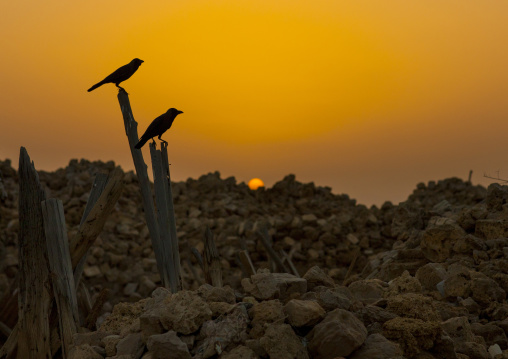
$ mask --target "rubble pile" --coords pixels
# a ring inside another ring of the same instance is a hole
[[[71,358],[153,359],[158,358],[443,358],[508,358],[508,234],[508,187],[494,184],[487,189],[454,178],[418,186],[408,200],[397,205],[387,202],[380,207],[359,205],[346,195],[334,195],[330,189],[299,183],[292,174],[268,189],[253,191],[233,178],[223,179],[216,173],[172,184],[182,262],[184,290],[174,294],[160,287],[154,256],[144,219],[136,176],[128,171],[123,193],[103,232],[90,252],[84,272],[84,282],[96,294],[105,287],[112,291],[95,331],[77,333]],[[89,162],[82,160],[52,173],[40,172],[40,178],[51,196],[63,200],[70,237],[77,229],[95,173],[114,169],[114,163]],[[17,176],[8,161],[0,162],[0,241],[0,291],[7,291],[17,272]],[[201,271],[190,249],[203,250],[203,233],[206,226],[211,227],[222,261],[225,286],[219,289],[203,283]],[[292,260],[300,276],[273,272],[258,233],[267,227],[277,253],[285,252]],[[247,249],[257,271],[252,277],[243,273],[236,254],[239,249]]]

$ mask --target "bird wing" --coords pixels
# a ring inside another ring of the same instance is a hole
[[[151,138],[159,135],[159,130],[162,126],[166,114],[163,114],[154,119],[150,124],[143,135],[142,138]]]
[[[130,67],[130,63],[126,65],[122,66],[106,77],[103,81],[104,82],[115,82],[122,79],[126,76],[131,77],[127,75],[129,75],[131,71]]]

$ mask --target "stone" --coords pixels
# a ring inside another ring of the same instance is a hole
[[[283,323],[285,319],[285,315],[283,309],[282,303],[277,300],[270,300],[254,304],[254,305],[249,311],[249,315],[252,320],[251,322],[252,328],[250,334],[252,338],[257,338],[261,337],[264,333],[265,328],[265,324],[276,323]]]
[[[426,321],[439,321],[440,319],[433,305],[433,302],[431,298],[419,294],[411,293],[407,293],[390,297],[387,300],[386,310],[402,317],[418,319]]]
[[[357,350],[348,358],[353,359],[390,359],[404,355],[399,345],[388,340],[380,334],[373,334],[368,336],[363,345]]]
[[[143,353],[145,345],[142,339],[141,333],[131,333],[124,338],[119,341],[116,346],[116,355],[130,355],[132,359],[139,359]]]
[[[80,345],[71,347],[68,357],[70,359],[103,359],[103,356],[102,356],[98,353],[88,344],[82,344]]]
[[[482,273],[476,272],[471,272],[471,281],[470,286],[472,294],[471,296],[475,301],[481,305],[488,305],[492,302],[503,302],[506,298],[506,292],[499,286],[497,282]]]
[[[507,237],[508,233],[508,221],[504,220],[490,219],[482,219],[476,221],[475,230],[475,236],[488,240],[489,239],[494,239],[498,238]]]
[[[411,276],[408,271],[404,271],[401,276],[394,279],[388,283],[388,289],[385,294],[387,296],[395,295],[405,293],[419,293],[422,291],[422,287],[420,283],[417,278]]]
[[[108,316],[102,324],[98,329],[98,331],[103,332],[107,332],[116,334],[120,334],[124,330],[136,325],[143,311],[146,300],[142,300],[135,303],[119,303],[114,306],[112,314]]]
[[[276,299],[284,300],[294,294],[304,294],[307,290],[307,282],[306,280],[287,273],[269,273],[261,272],[253,275],[249,278],[242,279],[241,283],[245,291],[246,292],[259,300]]]
[[[200,286],[197,292],[207,302],[223,302],[231,304],[236,304],[236,297],[234,292],[232,288],[228,285],[221,287],[214,287],[208,284],[205,284]]]
[[[474,341],[475,336],[472,331],[470,324],[467,317],[454,317],[456,318],[451,318],[441,323],[442,329],[455,341]]]
[[[388,339],[397,342],[401,347],[404,352],[404,356],[411,357],[425,350],[432,349],[436,343],[436,339],[440,337],[442,331],[438,322],[432,322],[419,319],[397,317],[384,323],[383,328],[383,335]]]
[[[259,339],[259,346],[267,353],[270,358],[282,358],[308,359],[309,357],[306,349],[303,345],[301,340],[297,336],[288,324],[268,324],[264,336]]]
[[[490,356],[484,346],[476,342],[466,342],[458,341],[455,345],[455,349],[456,353],[465,354],[470,358],[479,359],[490,359]]]
[[[316,302],[303,300],[291,299],[284,307],[284,312],[287,316],[288,322],[294,327],[308,327],[313,326],[323,319],[325,315],[325,310]]]
[[[442,263],[451,256],[453,247],[458,240],[466,236],[466,232],[462,228],[455,224],[444,224],[427,229],[424,233],[421,242],[421,249],[426,258],[432,262]]]
[[[423,288],[430,291],[436,290],[436,285],[444,279],[446,275],[446,271],[444,267],[441,263],[428,263],[418,269],[415,275],[416,279],[420,282]]]
[[[307,280],[307,291],[312,291],[316,286],[334,287],[335,285],[334,280],[329,276],[322,270],[317,266],[313,266],[306,272],[303,278]]]
[[[187,335],[197,331],[201,326],[205,322],[212,318],[212,312],[205,301],[195,292],[189,291],[180,291],[175,294],[168,296],[160,319],[162,326],[167,330],[172,330],[182,334]]]
[[[99,267],[97,266],[85,266],[83,270],[83,275],[84,273],[85,277],[90,278],[97,277],[102,275],[102,273]]]
[[[204,358],[220,355],[231,343],[236,344],[243,343],[248,338],[247,331],[249,319],[246,309],[242,304],[236,304],[232,311],[214,320],[211,320],[204,323],[200,331],[199,337],[205,339],[198,351],[203,353]]]
[[[492,358],[495,358],[497,354],[498,355],[502,355],[503,353],[499,345],[498,344],[494,344],[489,347],[488,352]]]
[[[508,340],[506,335],[503,329],[496,325],[492,323],[482,324],[476,323],[471,324],[471,329],[475,335],[483,337],[487,345],[489,346],[497,344],[503,349],[508,349]]]
[[[396,317],[397,315],[383,308],[376,306],[372,305],[368,305],[355,312],[355,315],[363,322],[365,326],[370,326],[371,324],[378,323],[382,324],[387,321]]]
[[[314,287],[315,292],[309,292],[300,297],[303,300],[313,300],[317,301],[320,306],[326,311],[330,311],[336,309],[342,309],[349,310],[353,301],[355,300],[350,290],[346,287],[341,286],[337,286],[333,288],[323,287]]]
[[[339,356],[348,356],[361,346],[365,341],[367,337],[367,330],[363,324],[354,314],[342,309],[338,309],[329,312],[321,322],[315,326],[307,336],[309,350],[313,358],[333,359]]]
[[[105,349],[107,356],[112,356],[116,355],[117,352],[116,347],[122,336],[118,335],[109,335],[111,336],[104,337],[102,340],[103,345]]]
[[[352,283],[348,286],[348,288],[354,297],[358,300],[366,304],[372,304],[383,298],[384,298],[385,287],[385,283],[379,280],[375,279],[370,279],[368,280],[359,280]]]
[[[147,341],[147,346],[148,350],[152,353],[153,359],[165,359],[169,357],[173,359],[191,359],[191,356],[188,349],[186,344],[180,340],[175,331],[170,330],[167,333],[154,335],[149,337]]]
[[[101,343],[103,338],[113,334],[111,333],[100,331],[93,331],[95,332],[91,332],[77,333],[73,335],[73,342],[75,346],[79,346],[84,344],[88,344],[92,346],[99,346]]]
[[[219,357],[222,359],[259,359],[259,356],[251,349],[245,346],[241,345],[240,345],[227,352],[225,352]]]
[[[445,297],[459,297],[466,298],[470,296],[471,292],[471,275],[469,269],[460,265],[455,266],[451,266],[448,270],[448,274],[444,281],[443,289]]]

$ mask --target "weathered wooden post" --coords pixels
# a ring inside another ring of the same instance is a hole
[[[266,227],[263,227],[258,233],[260,237],[262,243],[269,255],[269,256],[274,262],[279,270],[283,273],[290,273],[286,266],[284,265],[282,261],[273,249],[270,243],[270,236]]]
[[[47,255],[47,245],[44,230],[41,202],[46,200],[45,192],[39,181],[38,175],[25,148],[21,146],[19,164],[19,184],[20,188],[19,197],[19,284],[18,305],[19,309],[17,334],[17,357],[25,359],[34,358],[51,358],[49,316],[51,308],[51,281],[49,275],[49,265]]]
[[[171,291],[174,293],[178,291],[178,284],[177,277],[178,273],[175,269],[173,258],[170,228],[169,221],[169,211],[167,198],[168,194],[166,180],[164,176],[161,152],[156,149],[156,145],[152,142],[150,145],[150,149],[152,164],[154,183],[155,200],[157,207],[157,215],[160,236],[160,240],[162,247],[162,254],[165,262],[169,266],[167,274],[169,276],[163,280],[169,281]]]
[[[162,283],[166,288],[170,288],[174,292],[181,288],[180,269],[180,264],[178,248],[178,243],[176,237],[176,225],[171,224],[171,215],[172,197],[168,183],[169,179],[169,168],[167,164],[167,153],[155,155],[157,158],[152,163],[154,174],[154,187],[156,188],[157,208],[159,216],[156,216],[155,208],[147,172],[147,167],[143,159],[142,151],[134,147],[137,143],[139,139],[137,131],[137,123],[134,119],[128,95],[125,91],[120,90],[118,94],[118,98],[123,116],[126,132],[140,187],[145,215],[146,220],[156,258],[158,268]],[[157,171],[157,175],[159,179],[156,178],[155,171]],[[171,201],[168,200],[168,196],[171,196]],[[173,227],[174,227],[174,234],[172,237]]]
[[[165,278],[169,278],[168,267],[165,265],[162,254],[162,244],[160,241],[160,236],[155,213],[155,209],[147,171],[147,167],[143,159],[142,152],[134,147],[139,140],[137,129],[137,123],[134,119],[128,95],[125,91],[120,90],[118,94],[118,98],[124,121],[125,129],[134,163],[137,176],[140,187],[146,222],[152,242],[153,247],[157,263],[158,270],[163,284],[166,288],[169,288],[169,282],[165,282]]]
[[[204,235],[205,240],[204,242],[203,269],[206,282],[216,287],[223,287],[221,266],[220,257],[214,241],[213,234],[207,225]]]
[[[166,142],[161,142],[161,157],[163,170],[163,174],[165,177],[166,190],[167,194],[166,198],[168,206],[169,223],[174,269],[177,275],[177,284],[179,289],[183,288],[182,287],[181,280],[181,270],[179,242],[177,236],[176,221],[174,207],[173,197],[172,192],[170,171],[169,166],[169,162]]]
[[[98,173],[95,178],[85,209],[80,222],[80,226],[82,226],[91,210],[99,198],[103,191],[106,185],[108,179],[108,175],[104,173]],[[74,271],[74,280],[76,288],[78,288],[81,278],[88,253],[88,251],[81,259],[76,267]]]
[[[77,324],[79,321],[77,306],[76,293],[68,243],[63,206],[60,200],[52,198],[41,202],[44,221],[44,227],[47,244],[47,251],[51,272],[54,294],[58,312],[60,335],[62,346],[63,357],[67,359],[73,340],[73,336],[77,331]]]
[[[80,226],[78,231],[75,236],[71,239],[70,248],[72,264],[72,268],[75,269],[82,258],[86,253],[102,230],[109,214],[114,207],[120,195],[123,188],[123,172],[118,169],[113,170],[105,187],[96,203]]]

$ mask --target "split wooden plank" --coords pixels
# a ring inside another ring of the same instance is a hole
[[[77,267],[78,263],[88,250],[102,230],[105,223],[108,217],[115,205],[120,195],[123,188],[123,172],[119,169],[114,169],[110,175],[107,184],[97,202],[93,207],[86,219],[80,227],[77,234],[71,240],[70,250],[73,270]]]
[[[71,262],[63,206],[60,200],[52,198],[41,202],[44,223],[44,227],[47,244],[47,248],[54,294],[58,312],[58,318],[63,357],[67,358],[71,347],[73,343],[73,337],[77,330],[77,324],[79,320],[77,308],[76,292],[74,282],[74,277]]]
[[[207,226],[205,231],[204,238],[205,238],[204,243],[203,267],[205,279],[207,283],[215,287],[223,287],[221,266],[220,257],[217,248],[214,241],[213,235],[209,227]]]
[[[25,148],[21,146],[19,164],[19,234],[18,238],[19,252],[19,284],[18,307],[19,308],[17,334],[17,357],[25,359],[38,358],[51,358],[49,316],[51,308],[52,291],[48,268],[47,247],[43,224],[43,218],[41,202],[46,200],[45,192],[40,183],[38,175]]]
[[[239,252],[238,250],[238,255],[241,262],[248,277],[252,276],[252,275],[256,274],[256,271],[251,259],[247,250],[240,250]]]
[[[297,270],[288,254],[282,249],[280,251],[283,258],[288,264],[293,274],[299,278],[300,278],[300,276]]]
[[[281,272],[290,273],[288,269],[283,263],[282,261],[273,249],[270,243],[270,236],[266,227],[263,227],[258,233],[260,237],[262,243],[269,255],[269,256],[274,262],[277,267]]]
[[[138,124],[134,119],[128,95],[125,91],[120,90],[118,94],[118,98],[123,117],[125,129],[129,144],[140,188],[145,217],[157,263],[157,267],[162,281],[164,276],[162,248],[160,242],[160,235],[155,212],[155,208],[146,165],[143,158],[142,151],[133,147],[138,143],[139,139],[137,131]]]
[[[181,271],[180,254],[179,243],[177,235],[176,220],[175,215],[170,173],[169,164],[168,154],[167,149],[167,143],[163,142],[161,144],[161,157],[163,173],[166,178],[165,185],[166,183],[166,197],[168,210],[170,234],[171,243],[173,259],[172,262],[174,266],[174,270],[176,274],[177,286],[180,291],[182,289],[181,282]]]
[[[161,151],[157,150],[155,142],[149,143],[152,165],[154,184],[154,190],[156,205],[157,220],[159,229],[160,239],[160,243],[157,245],[161,248],[163,271],[162,283],[165,287],[170,289],[172,293],[176,293],[178,290],[177,274],[173,262],[173,258],[169,220],[169,213],[167,199],[167,190],[166,179],[163,171]]]
[[[107,183],[108,177],[107,173],[97,173],[83,214],[80,222],[80,226],[84,225],[85,220],[102,193]],[[82,257],[74,271],[74,280],[76,288],[79,288],[79,282],[80,282],[87,256],[89,251],[87,251],[83,257]]]

